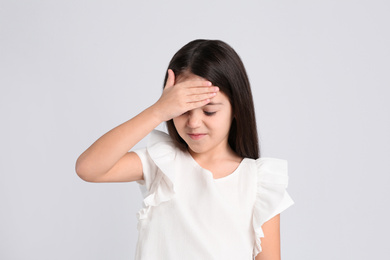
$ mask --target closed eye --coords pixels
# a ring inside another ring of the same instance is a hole
[[[211,116],[215,114],[217,112],[212,112],[204,111],[204,114],[207,116]]]

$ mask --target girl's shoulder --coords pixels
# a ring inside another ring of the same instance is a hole
[[[166,143],[170,145],[174,145],[172,138],[166,133],[162,131],[154,129],[150,132],[148,140],[148,147],[160,143]]]
[[[283,159],[268,157],[263,157],[256,159],[248,158],[244,158],[244,162],[251,166],[251,170],[256,172],[256,174],[260,179],[269,178],[275,177],[274,180],[276,182],[281,182],[286,183],[288,180],[288,164],[287,160]]]
[[[287,185],[288,179],[288,165],[287,160],[277,158],[265,157],[261,157],[261,158],[254,160],[256,167],[258,175],[264,180],[264,178],[268,181],[273,181],[273,182],[282,184],[282,183]]]
[[[264,236],[262,228],[263,224],[289,207],[294,204],[294,202],[287,192],[288,180],[288,174],[287,161],[283,159],[265,157],[254,160],[253,162],[256,166],[257,186],[256,196],[253,214],[253,226],[256,236],[256,241],[254,251],[254,255],[257,255],[261,250],[261,242],[260,238]]]

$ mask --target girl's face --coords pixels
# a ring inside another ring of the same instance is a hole
[[[232,120],[232,108],[229,99],[223,92],[219,91],[216,96],[212,98],[210,103],[202,107],[191,110],[173,119],[173,121],[178,133],[185,142],[187,143],[190,153],[208,153],[213,154],[226,152],[229,148],[228,141],[229,132]],[[188,74],[185,78],[181,77],[177,77],[176,84],[184,81],[193,80],[198,80],[202,78],[193,74]]]

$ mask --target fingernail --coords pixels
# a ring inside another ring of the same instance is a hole
[[[220,89],[218,87],[214,87],[214,91],[218,91]]]

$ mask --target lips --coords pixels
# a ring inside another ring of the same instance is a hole
[[[196,133],[190,133],[188,134],[191,139],[195,140],[199,140],[203,138],[205,135],[206,137],[206,134]]]

